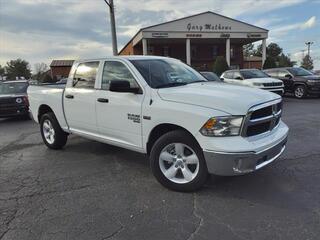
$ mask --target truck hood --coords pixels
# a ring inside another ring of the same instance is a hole
[[[268,77],[264,78],[256,78],[246,79],[246,81],[248,81],[258,83],[270,83],[281,82],[283,81],[274,78]]]
[[[318,75],[310,75],[306,76],[302,76],[302,78],[310,80],[319,80],[320,82],[320,76]]]
[[[9,98],[20,97],[27,96],[27,94],[19,93],[15,93],[17,94],[0,94],[0,98]]]
[[[246,87],[214,82],[207,82],[205,83],[195,83],[177,87],[159,89],[158,93],[161,98],[166,101],[170,101],[199,106],[210,108],[234,115],[245,115],[250,107],[259,104],[281,98],[276,94],[255,88]]]

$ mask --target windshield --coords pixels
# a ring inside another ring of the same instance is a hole
[[[312,73],[303,68],[297,67],[293,68],[289,68],[288,71],[295,76],[306,76],[313,75]]]
[[[131,62],[137,69],[151,88],[157,88],[172,87],[177,86],[184,85],[196,82],[200,82],[207,81],[202,75],[194,70],[190,67],[183,63],[177,60],[169,59],[145,59],[141,60],[131,60]]]
[[[256,69],[252,69],[254,70],[242,70],[240,71],[244,79],[261,78],[268,78],[269,76],[265,73],[260,70]]]
[[[0,94],[11,94],[22,93],[26,93],[28,85],[28,83],[24,82],[15,82],[9,83],[11,82],[8,82],[4,83],[0,83]]]
[[[220,81],[218,82],[222,81],[220,79],[215,73],[211,72],[199,72],[209,81]]]

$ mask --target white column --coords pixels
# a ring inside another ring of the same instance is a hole
[[[142,43],[143,55],[147,55],[147,40],[148,39],[144,38],[142,39]]]
[[[186,61],[188,65],[191,65],[191,47],[190,40],[188,37],[186,40]]]
[[[263,39],[262,42],[262,67],[264,65],[266,58],[266,39]]]
[[[230,67],[230,38],[227,38],[226,41],[226,61],[229,67]]]

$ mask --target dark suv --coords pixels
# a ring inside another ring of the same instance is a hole
[[[313,95],[320,96],[320,76],[316,75],[309,71],[303,68],[299,67],[287,67],[283,68],[276,68],[263,70],[272,77],[277,78],[283,81],[285,88],[285,92],[289,92],[294,93],[296,98],[303,98],[308,95]]]

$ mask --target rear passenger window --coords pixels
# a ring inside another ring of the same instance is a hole
[[[105,90],[109,90],[109,86],[111,81],[117,81],[122,80],[129,81],[130,85],[130,87],[134,88],[138,87],[137,83],[136,83],[135,79],[129,70],[123,63],[116,61],[106,61],[104,65],[103,72],[102,80],[102,84],[101,88]]]
[[[73,81],[73,86],[76,88],[94,88],[96,77],[98,69],[99,63],[98,61],[94,62],[88,62],[79,64],[75,72],[75,73]]]

